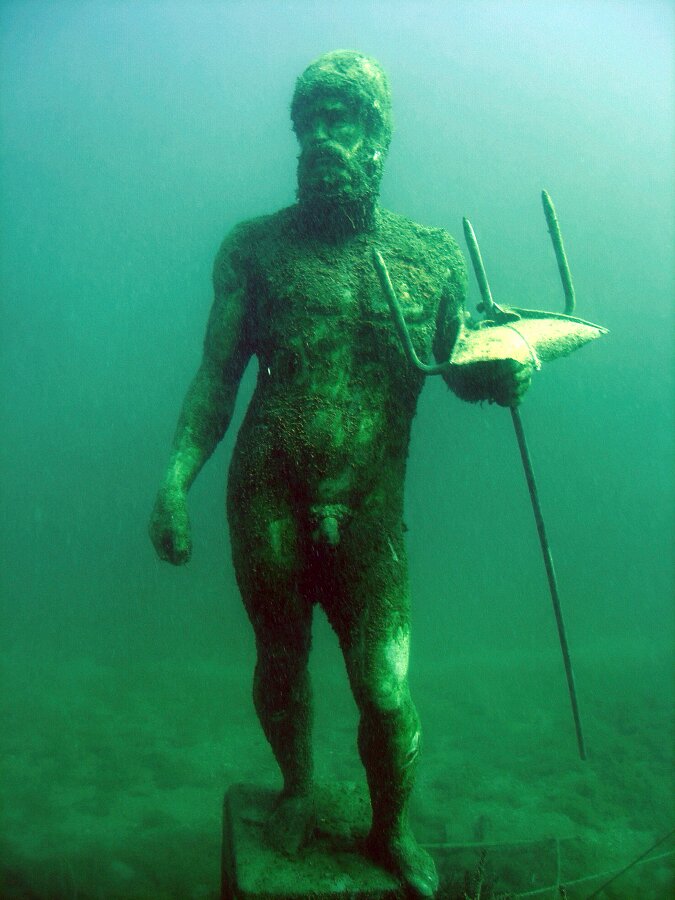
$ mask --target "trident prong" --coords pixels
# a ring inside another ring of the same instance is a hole
[[[568,315],[573,314],[576,305],[575,292],[556,213],[550,196],[546,190],[542,190],[542,202],[549,232],[553,245],[565,295],[565,303],[564,312]]]

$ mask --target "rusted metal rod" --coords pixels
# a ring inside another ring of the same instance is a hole
[[[553,245],[565,295],[565,314],[571,315],[574,311],[576,304],[575,292],[556,213],[550,196],[547,191],[543,190],[541,195],[546,221]]]
[[[520,414],[516,406],[510,408],[537,528],[553,606],[568,686],[580,758],[586,760],[586,752],[573,671],[550,544],[546,532],[535,476]],[[464,219],[464,229],[485,310],[495,308],[481,256],[473,228],[468,220]],[[562,242],[558,228],[558,246],[562,248]],[[552,213],[556,226],[558,221]]]

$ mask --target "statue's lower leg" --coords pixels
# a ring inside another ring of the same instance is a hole
[[[298,665],[287,652],[283,663],[277,655],[274,659],[259,657],[254,678],[254,703],[264,732],[271,746],[283,777],[283,787],[266,828],[267,838],[276,849],[288,854],[296,854],[310,838],[314,829],[313,768],[311,745],[312,717],[311,685],[306,663]]]
[[[431,898],[439,885],[434,863],[430,856],[416,841],[408,821],[408,804],[414,781],[420,738],[419,721],[413,704],[408,695],[407,700],[395,709],[385,711],[369,708],[362,710],[359,732],[359,751],[366,770],[372,805],[372,825],[367,841],[367,849],[372,858],[400,876],[414,895]]]

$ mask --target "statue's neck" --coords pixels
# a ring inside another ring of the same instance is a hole
[[[369,232],[375,228],[378,205],[376,196],[348,202],[333,202],[316,199],[300,199],[298,206],[299,222],[304,231],[308,234],[327,241],[334,241]]]

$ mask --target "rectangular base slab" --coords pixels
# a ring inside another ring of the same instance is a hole
[[[224,799],[221,897],[225,900],[337,900],[401,900],[406,894],[399,880],[367,859],[359,850],[359,844],[367,832],[370,816],[370,807],[366,792],[355,785],[338,784],[317,788],[317,826],[315,835],[307,847],[292,858],[274,850],[265,839],[264,824],[273,808],[276,792],[270,789],[247,785],[236,785],[228,790]]]

